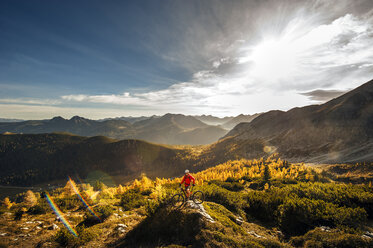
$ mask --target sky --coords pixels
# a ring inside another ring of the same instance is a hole
[[[373,79],[373,1],[369,0],[247,0],[243,1],[193,0],[106,1],[96,0],[43,0],[1,0],[0,5],[0,118],[45,119],[60,116],[67,118],[77,115],[93,119],[123,116],[144,116],[178,113],[193,115],[209,114],[217,116],[228,116],[259,113],[277,109],[286,111],[292,108],[323,103]]]

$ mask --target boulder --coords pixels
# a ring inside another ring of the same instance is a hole
[[[59,229],[58,225],[54,224],[52,224],[49,228],[48,226],[48,230],[55,230]]]

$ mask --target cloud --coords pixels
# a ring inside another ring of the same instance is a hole
[[[172,108],[181,112],[189,111],[208,113],[220,109],[226,111],[227,107],[233,114],[245,112],[260,112],[278,108],[283,109],[310,104],[314,101],[326,101],[368,80],[373,69],[371,62],[373,58],[373,22],[369,19],[359,18],[351,14],[347,14],[325,23],[316,25],[314,19],[309,20],[306,16],[295,16],[284,26],[283,30],[274,36],[274,33],[263,34],[262,38],[257,43],[248,45],[245,40],[233,41],[226,50],[230,51],[229,56],[211,59],[210,69],[196,71],[190,80],[185,82],[177,82],[164,89],[138,93],[127,93],[112,95],[86,95],[82,94],[61,96],[63,100],[82,102],[141,106],[150,106],[160,109]],[[339,90],[328,90],[335,87]],[[260,107],[255,103],[261,102]]]
[[[205,114],[228,115],[247,113],[263,112],[273,109],[287,110],[291,108],[328,100],[371,79],[373,71],[373,17],[372,4],[368,1],[329,1],[325,0],[305,1],[235,1],[231,3],[216,1],[214,6],[199,0],[186,5],[177,3],[159,9],[171,14],[153,17],[154,29],[144,33],[144,38],[138,46],[159,57],[167,72],[167,61],[171,69],[176,65],[188,72],[189,77],[182,81],[167,79],[167,86],[157,90],[126,89],[125,82],[117,94],[89,94],[83,91],[71,94],[65,94],[54,103],[43,100],[39,104],[74,105],[83,105],[93,109],[99,108],[118,109],[136,115],[160,114],[174,111],[189,114]],[[3,103],[11,103],[36,104],[37,99],[21,99],[15,100],[3,99]],[[76,51],[96,54],[97,52],[76,47]],[[114,59],[112,65],[121,67]],[[142,75],[140,69],[133,72]],[[66,46],[74,46],[68,42]]]
[[[61,116],[68,119],[76,115],[91,119],[99,119],[116,116],[122,116],[129,115],[138,116],[139,111],[136,109],[124,108],[109,108],[107,107],[103,108],[81,107],[74,107],[52,106],[41,106],[22,104],[4,104],[0,103],[0,114],[1,118],[13,118],[33,120],[48,119],[57,116]],[[148,109],[149,114],[155,114],[160,112],[151,109]],[[167,113],[166,111],[161,114]]]
[[[340,96],[347,92],[348,91],[332,90],[324,90],[318,89],[320,90],[315,90],[308,92],[300,93],[301,95],[308,96],[311,100],[320,102],[324,102],[328,101],[332,99]]]
[[[63,102],[59,100],[45,99],[41,99],[23,98],[14,98],[16,99],[8,98],[2,98],[4,99],[0,99],[0,103],[5,104],[18,104],[37,105],[57,105],[62,103]]]
[[[67,95],[61,96],[62,99],[68,101],[84,102],[93,103],[97,103],[127,105],[148,105],[144,98],[140,98],[132,95],[128,92],[126,92],[120,95],[118,95],[110,94],[112,95],[87,95],[83,94],[71,95]]]

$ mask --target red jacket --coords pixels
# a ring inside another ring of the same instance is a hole
[[[190,185],[190,184],[192,180],[194,185],[195,183],[195,179],[192,175],[188,174],[189,175],[184,175],[184,176],[180,184],[183,184],[184,183],[186,187]]]

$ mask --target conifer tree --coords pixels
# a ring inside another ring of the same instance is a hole
[[[31,207],[36,205],[37,203],[37,199],[34,193],[30,190],[28,190],[25,195],[24,198],[24,202],[27,207]]]
[[[8,197],[6,197],[3,202],[3,204],[7,209],[11,208],[11,207],[13,204]]]

